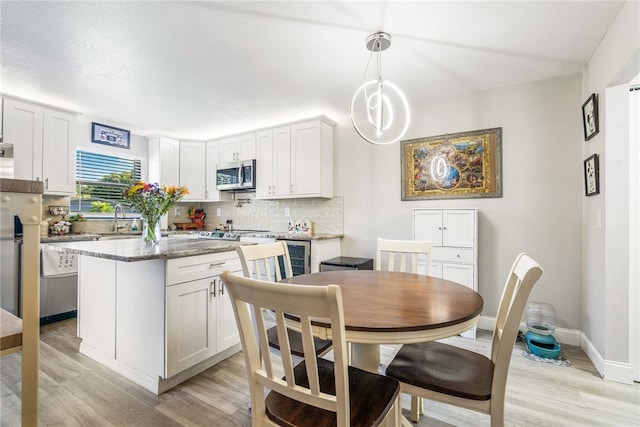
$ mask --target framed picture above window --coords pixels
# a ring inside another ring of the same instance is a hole
[[[596,94],[592,94],[582,106],[583,124],[584,135],[585,141],[587,141],[594,137],[599,131],[598,107]]]
[[[584,160],[585,196],[591,196],[599,193],[599,162],[597,153]]]
[[[108,126],[93,122],[92,125],[92,142],[100,144],[128,149],[130,149],[130,131],[109,126]]]

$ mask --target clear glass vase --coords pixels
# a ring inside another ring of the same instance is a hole
[[[146,246],[154,246],[158,244],[160,240],[161,236],[160,223],[159,221],[151,222],[145,219],[143,222],[142,238]]]

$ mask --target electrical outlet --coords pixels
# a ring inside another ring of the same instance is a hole
[[[180,216],[180,209],[179,207],[175,207],[174,211],[174,215],[176,216]]]
[[[220,217],[221,215],[221,208],[216,208],[216,216]]]
[[[286,217],[290,217],[290,209],[289,207],[285,207],[284,212],[284,216]]]

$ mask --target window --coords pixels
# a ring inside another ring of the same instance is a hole
[[[108,213],[113,212],[115,204],[123,202],[123,191],[132,182],[142,179],[142,160],[131,157],[121,157],[90,151],[76,150],[76,196],[72,197],[70,209],[73,212],[80,212],[93,214]],[[130,212],[129,208],[125,206],[126,211]]]

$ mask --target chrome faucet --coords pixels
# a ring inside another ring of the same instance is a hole
[[[123,206],[119,203],[115,205],[114,210],[113,228],[112,229],[113,232],[117,232],[121,229],[126,227],[129,224],[126,224],[122,226],[118,225],[118,220],[117,216],[118,212],[119,209],[122,215],[122,219],[126,219],[126,215]]]

